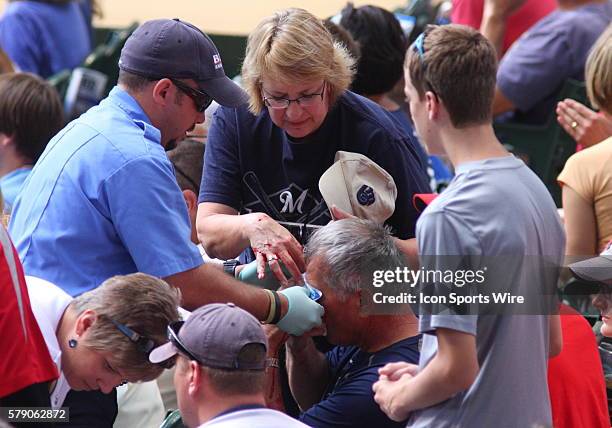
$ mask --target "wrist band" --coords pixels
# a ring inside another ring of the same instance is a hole
[[[223,262],[223,268],[224,272],[234,277],[235,277],[235,274],[236,268],[239,264],[239,260],[231,259],[233,260],[228,260]]]
[[[264,289],[269,298],[270,304],[267,318],[264,322],[264,324],[270,324],[275,317],[276,313],[275,297],[272,291],[267,289]]]
[[[271,291],[272,294],[274,299],[274,305],[275,307],[274,312],[274,316],[270,322],[272,324],[277,324],[281,317],[281,303],[279,293],[274,291]]]

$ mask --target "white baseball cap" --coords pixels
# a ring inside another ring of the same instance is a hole
[[[394,213],[397,194],[396,184],[390,174],[377,164],[366,156],[362,154],[343,151],[338,151],[335,156],[335,162],[321,177],[319,181],[319,189],[328,207],[335,205],[344,211],[363,219],[368,219],[382,224]]]

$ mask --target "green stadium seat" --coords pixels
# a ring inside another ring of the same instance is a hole
[[[63,102],[70,80],[72,74],[70,70],[62,70],[62,71],[48,78],[48,83],[55,88],[60,96],[60,98]]]
[[[119,73],[118,62],[121,51],[127,39],[139,25],[136,22],[125,28],[113,29],[106,28],[94,30],[94,38],[97,45],[93,51],[84,61],[81,67],[96,70],[108,76],[108,80],[104,95],[105,97],[117,82]],[[72,70],[64,70],[47,79],[49,83],[56,88],[62,101],[65,99],[66,93],[72,74]]]
[[[500,141],[513,153],[524,161],[544,182],[559,208],[561,205],[561,190],[557,182],[557,176],[561,171],[566,161],[576,150],[576,142],[561,128],[556,119],[556,114],[553,110],[545,125],[528,125],[509,122],[494,124],[495,133]],[[570,97],[588,106],[584,82],[568,79],[557,96],[557,102]]]
[[[216,46],[221,55],[225,74],[231,78],[240,74],[240,72],[246,49],[247,36],[228,35],[208,34]]]
[[[160,428],[186,428],[182,421],[179,409],[173,411],[168,413],[168,414],[160,426]]]
[[[119,72],[118,63],[121,51],[127,39],[134,31],[138,27],[138,23],[132,23],[131,25],[123,29],[112,30],[107,37],[107,41],[96,48],[84,61],[83,67],[99,71],[107,75],[109,79],[107,84],[106,93],[107,95],[117,82]]]

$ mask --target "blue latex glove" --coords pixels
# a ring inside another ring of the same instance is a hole
[[[257,273],[257,261],[254,261],[244,266],[236,276],[237,279],[260,288],[264,288],[272,290],[277,290],[280,286],[280,284],[268,266],[266,265],[265,275],[263,279],[259,279]],[[285,272],[286,276],[289,272]]]
[[[276,325],[284,331],[292,335],[299,336],[312,329],[321,325],[324,312],[324,308],[309,297],[310,292],[306,286],[293,286],[278,292],[287,298],[288,302],[288,310],[286,314]]]

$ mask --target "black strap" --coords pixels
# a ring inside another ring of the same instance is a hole
[[[275,314],[273,318],[270,323],[273,324],[277,324],[281,317],[281,303],[279,294],[275,291],[272,291],[272,292],[274,296]]]

